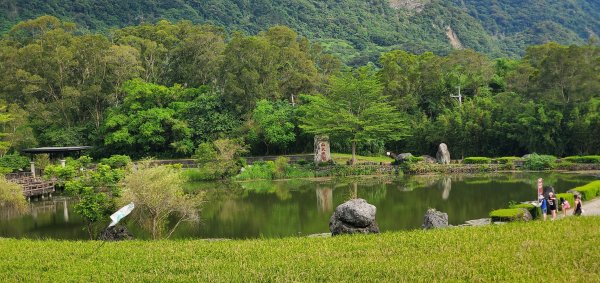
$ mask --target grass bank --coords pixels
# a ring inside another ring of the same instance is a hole
[[[331,238],[291,238],[260,240],[243,240],[212,242],[200,240],[170,241],[135,241],[107,244],[95,253],[98,242],[43,241],[0,239],[0,282],[24,281],[96,281],[109,282],[138,281],[195,281],[227,282],[258,281],[330,281],[334,282],[361,281],[382,281],[386,282],[409,281],[506,281],[510,282],[539,281],[543,277],[555,282],[600,282],[600,250],[596,247],[600,240],[600,217],[571,217],[560,221],[534,222],[429,231],[411,231],[388,233],[377,235],[344,236]]]

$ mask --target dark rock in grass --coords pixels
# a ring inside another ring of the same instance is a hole
[[[435,209],[428,209],[424,217],[423,229],[444,228],[449,226],[448,223],[448,217],[447,213],[440,212]]]
[[[522,208],[523,213],[519,220],[524,221],[529,221],[533,220],[533,218],[531,214],[528,209]]]
[[[133,235],[129,232],[125,226],[120,225],[116,225],[116,226],[106,228],[101,232],[99,238],[98,236],[98,240],[109,241],[114,241],[131,240],[133,239]]]
[[[451,160],[450,153],[446,144],[445,143],[441,143],[438,147],[438,150],[436,155],[436,159],[438,163],[443,164],[450,164]]]
[[[376,207],[368,203],[363,199],[353,199],[338,206],[330,219],[329,226],[331,232],[333,236],[341,234],[351,234],[360,233],[364,234],[373,233],[379,233],[379,229],[375,219],[376,211]]]
[[[397,163],[402,163],[408,161],[409,159],[413,157],[414,156],[410,153],[402,153],[398,155],[397,155],[395,159]]]

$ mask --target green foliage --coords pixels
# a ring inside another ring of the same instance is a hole
[[[490,164],[492,160],[491,158],[485,157],[468,157],[463,159],[463,163],[466,164]]]
[[[491,211],[489,215],[493,222],[494,221],[521,221],[524,215],[524,208],[510,208],[506,209],[500,209],[492,211]]]
[[[234,177],[235,180],[269,180],[273,179],[276,171],[276,164],[272,161],[266,161],[264,162],[255,162],[254,164],[244,167],[244,169],[241,173]]]
[[[100,160],[100,163],[110,166],[110,167],[115,169],[120,168],[125,168],[131,165],[132,161],[130,157],[126,155],[113,155],[108,158],[104,158]]]
[[[0,208],[6,208],[11,209],[19,213],[25,213],[28,208],[28,204],[23,194],[23,188],[19,185],[15,183],[7,181],[3,174],[0,178]]]
[[[287,170],[290,161],[289,158],[285,157],[278,157],[274,162],[274,178],[281,178],[285,176],[286,176]]]
[[[524,169],[529,170],[540,170],[551,169],[553,165],[557,158],[553,156],[547,155],[539,155],[535,153],[533,153],[525,160],[524,165]]]
[[[29,158],[16,154],[9,154],[1,157],[0,158],[0,167],[8,168],[12,171],[19,170],[23,170],[29,167],[30,163]]]
[[[251,136],[265,144],[267,150],[265,154],[268,155],[270,146],[276,146],[282,149],[286,149],[290,143],[294,142],[296,138],[294,130],[295,126],[293,122],[294,116],[294,110],[291,105],[285,102],[272,103],[266,100],[259,100],[256,104],[250,123],[250,132]]]
[[[514,162],[521,159],[522,158],[516,157],[499,157],[501,158],[496,158],[494,159],[497,163],[502,164],[506,164],[510,165],[514,164]]]
[[[600,155],[595,155],[591,156],[571,156],[563,158],[561,158],[561,161],[565,161],[575,163],[595,163],[600,164]]]
[[[199,220],[199,209],[204,199],[204,195],[200,193],[196,194],[189,194],[185,193],[183,187],[187,179],[177,170],[163,166],[153,167],[148,167],[147,164],[139,164],[137,169],[132,171],[124,177],[122,182],[123,190],[123,196],[120,200],[123,204],[133,202],[136,206],[132,216],[138,219],[138,223],[152,234],[153,239],[169,238],[181,222],[188,221],[195,221]],[[168,222],[170,218],[175,219],[175,223],[169,227]]]
[[[600,181],[594,181],[590,183],[583,186],[578,187],[571,189],[578,192],[582,194],[582,200],[591,200],[597,196],[600,196]]]
[[[541,208],[532,204],[513,204],[508,207],[512,209],[519,208],[523,208],[528,210],[532,216],[533,219],[538,219],[542,217],[542,212]]]
[[[194,156],[198,160],[199,168],[192,173],[187,173],[189,177],[195,180],[213,180],[224,179],[236,175],[245,164],[244,160],[240,157],[247,152],[245,145],[240,140],[224,139],[220,139],[210,143],[206,142],[199,145]]]
[[[363,68],[354,73],[345,73],[336,77],[332,77],[328,95],[305,95],[301,97],[308,102],[301,106],[300,127],[306,132],[317,135],[329,135],[333,138],[349,138],[352,143],[352,162],[355,163],[356,143],[377,140],[398,140],[406,136],[406,126],[403,122],[401,114],[386,101],[387,97],[382,94],[382,86],[370,68]]]

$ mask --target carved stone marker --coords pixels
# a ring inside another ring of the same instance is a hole
[[[450,153],[446,144],[445,143],[441,143],[438,148],[438,150],[436,156],[437,162],[441,164],[450,164],[451,159],[450,158]]]
[[[315,136],[314,139],[314,150],[315,154],[314,157],[314,161],[316,164],[320,163],[329,162],[331,159],[330,147],[329,138],[326,136]]]

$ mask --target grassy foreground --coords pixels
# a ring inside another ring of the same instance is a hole
[[[329,238],[294,238],[211,242],[200,240],[172,241],[135,241],[116,243],[108,243],[95,253],[98,242],[42,241],[0,239],[0,282],[27,281],[107,281],[111,282],[164,281],[303,281],[375,281],[379,282],[416,281],[500,281],[520,282],[530,280],[537,283],[543,277],[552,282],[600,282],[600,217],[571,217],[560,221],[518,223],[472,228],[460,228],[432,231],[413,231]]]

